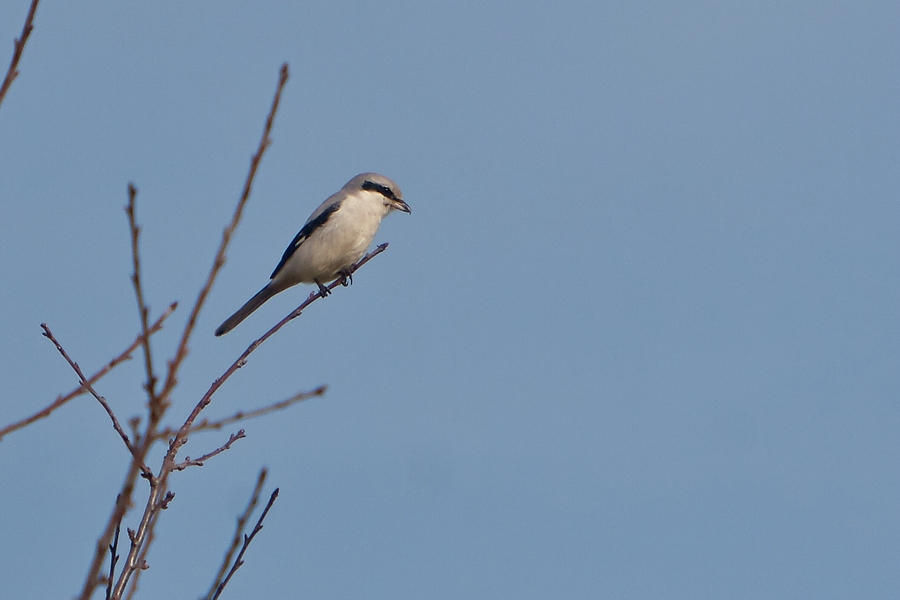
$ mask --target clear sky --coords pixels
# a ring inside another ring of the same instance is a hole
[[[309,212],[356,173],[376,170],[398,181],[413,212],[389,216],[376,239],[392,245],[343,288],[282,330],[217,395],[207,414],[220,417],[328,383],[327,396],[245,424],[248,437],[202,467],[172,476],[176,498],[162,517],[139,598],[199,597],[209,585],[262,464],[282,493],[225,596],[235,598],[884,598],[900,596],[900,193],[900,4],[893,2],[144,2],[56,2],[44,0],[16,80],[0,110],[0,330],[1,426],[36,410],[75,386],[75,376],[39,331],[45,321],[85,371],[94,371],[125,347],[138,331],[124,206],[128,181],[137,185],[147,297],[155,316],[174,299],[183,305],[153,342],[160,363],[169,356],[238,197],[284,60],[292,73],[245,217],[200,324],[169,417],[174,425],[245,346],[305,298],[308,286],[282,293],[224,338],[213,338],[214,328],[262,286]],[[8,598],[69,598],[77,592],[125,471],[126,452],[98,404],[85,395],[44,421],[0,441],[0,580]],[[142,409],[142,365],[136,359],[97,386],[125,420]],[[29,2],[0,2],[0,63],[5,68]],[[227,431],[194,435],[183,453],[196,457],[228,439]]]

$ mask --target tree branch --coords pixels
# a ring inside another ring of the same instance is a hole
[[[226,553],[221,566],[208,592],[204,597],[207,600],[211,599],[222,582],[227,573],[235,553],[240,545],[249,518],[258,503],[260,493],[267,477],[267,470],[264,466],[260,471],[257,482],[248,504],[245,510],[238,518],[235,532],[228,550]]]
[[[240,368],[245,365],[250,354],[264,342],[290,321],[300,316],[305,309],[316,300],[325,296],[320,289],[312,292],[303,303],[263,335],[252,343],[248,347],[219,378],[215,380],[180,428],[170,443],[168,451],[164,460],[163,473],[161,477],[165,477],[166,464],[170,465],[167,470],[171,470],[176,455],[180,448],[186,443],[194,422],[202,410],[208,406],[214,393],[221,387],[224,382]],[[363,265],[386,249],[389,244],[383,243],[347,270],[352,275]],[[342,280],[338,279],[325,287],[329,291],[342,284]]]
[[[124,430],[118,420],[114,412],[104,397],[99,395],[87,380],[78,364],[70,358],[68,354],[55,337],[47,324],[43,323],[40,325],[44,331],[43,335],[49,339],[55,346],[59,352],[76,373],[84,388],[97,399],[110,418],[114,429],[119,434],[133,458],[137,456],[137,450]],[[150,471],[146,465],[142,465],[142,471],[149,473]]]
[[[243,556],[255,536],[262,528],[262,523],[271,507],[279,494],[279,488],[276,488],[272,493],[268,502],[261,514],[252,532],[248,535],[244,535],[244,541],[240,551],[226,577],[218,587],[210,600],[217,600],[235,572],[243,565]]]
[[[309,399],[316,396],[323,396],[328,387],[323,385],[310,392],[301,392],[287,399],[253,410],[246,412],[240,411],[229,417],[215,421],[207,421],[205,419],[191,429],[191,433],[198,431],[210,429],[220,429],[224,426],[250,419],[270,413],[285,409],[296,403]]]
[[[309,392],[300,392],[290,398],[250,411],[239,411],[232,415],[215,421],[203,420],[191,428],[190,433],[208,430],[218,430],[227,425],[247,420],[273,412],[285,409],[299,402],[318,396],[322,396],[327,390],[327,386],[323,385]],[[165,439],[177,434],[172,428],[160,431],[157,435],[159,439]]]
[[[7,434],[25,427],[36,421],[48,416],[54,411],[76,397],[89,391],[83,383],[81,385],[65,396],[60,396],[51,404],[33,415],[0,429],[0,441]],[[143,342],[144,333],[138,335],[128,348],[89,378],[87,378],[86,383],[92,385],[121,363],[130,359],[133,352]],[[157,320],[148,330],[147,335],[152,335],[161,329],[164,321],[170,316],[177,306],[174,302]]]
[[[137,592],[141,575],[145,571],[150,568],[145,560],[155,539],[155,522],[158,517],[159,513],[156,513],[154,520],[151,524],[151,528],[148,534],[138,559],[139,568],[136,569],[129,583],[127,596],[128,600],[132,600]]]
[[[142,332],[146,332],[148,328],[148,320],[149,310],[144,299],[141,276],[141,264],[139,250],[139,244],[140,228],[137,224],[135,206],[137,190],[133,184],[129,182],[128,189],[129,202],[125,209],[128,217],[132,251],[133,273],[131,278],[135,292]],[[158,379],[154,371],[149,337],[145,335],[143,339],[144,360],[147,380],[145,385],[145,389],[148,395],[148,402],[151,412],[157,405],[156,384]]]
[[[237,433],[231,434],[227,442],[215,450],[202,456],[197,459],[191,459],[188,455],[185,460],[175,465],[172,469],[172,471],[180,471],[185,469],[190,466],[203,466],[205,461],[229,449],[235,441],[246,437],[244,429],[240,429]]]
[[[2,104],[6,94],[12,83],[19,74],[18,67],[25,45],[33,29],[33,22],[39,0],[32,0],[20,37],[15,39],[14,44],[14,53],[9,67],[3,82],[0,86],[0,104]]]
[[[117,551],[120,528],[117,524],[113,543],[109,546],[110,554],[110,565],[107,583],[106,600],[110,600],[112,589],[112,585],[114,578],[114,574],[115,566],[119,558]]]
[[[225,230],[211,270],[205,284],[201,289],[184,330],[177,352],[169,364],[167,378],[159,397],[163,405],[167,405],[172,391],[177,384],[177,377],[180,366],[188,352],[188,343],[196,325],[197,318],[226,259],[226,250],[229,245],[234,232],[241,218],[243,210],[249,198],[255,176],[264,153],[271,143],[270,134],[284,87],[289,77],[288,64],[284,63],[281,68],[278,85],[257,151],[252,158],[249,172],[246,179],[241,197],[236,208],[231,222]]]
[[[278,84],[259,145],[252,159],[241,197],[236,208],[230,224],[225,230],[210,272],[191,311],[175,355],[168,364],[166,380],[152,407],[139,453],[142,458],[157,439],[156,432],[159,424],[170,403],[171,394],[177,384],[179,370],[188,353],[188,344],[195,328],[199,314],[225,261],[225,253],[250,195],[252,184],[264,152],[271,143],[270,134],[283,90],[289,76],[288,66],[286,62],[281,68]],[[171,444],[157,476],[150,478],[151,488],[139,525],[134,535],[132,546],[123,564],[122,570],[113,590],[113,599],[121,598],[135,570],[140,568],[139,557],[146,556],[146,544],[153,531],[159,511],[163,509],[168,497],[167,488],[168,477],[175,465],[175,456]],[[81,595],[82,600],[90,598],[100,565],[96,555]],[[133,490],[133,482],[137,475],[133,467],[126,482]],[[111,539],[112,532],[109,523],[101,541]]]

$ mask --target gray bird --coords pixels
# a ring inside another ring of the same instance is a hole
[[[217,337],[230,331],[273,296],[299,283],[316,284],[323,296],[328,294],[324,284],[349,275],[347,269],[363,257],[374,239],[383,218],[394,209],[410,213],[410,207],[403,201],[400,189],[391,179],[375,173],[363,173],[353,178],[338,191],[323,202],[312,214],[287,248],[265,286],[215,331]]]

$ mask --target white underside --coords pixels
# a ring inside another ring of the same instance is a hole
[[[389,210],[380,194],[368,191],[359,191],[344,198],[339,209],[331,215],[325,225],[314,231],[300,246],[272,279],[273,286],[282,289],[301,283],[325,283],[336,279],[340,273],[363,257],[377,234],[381,220]],[[313,214],[312,219],[338,199],[329,197]]]

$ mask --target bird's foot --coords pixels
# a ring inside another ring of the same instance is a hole
[[[326,297],[331,293],[326,286],[325,286],[320,282],[316,279],[315,282],[318,287],[321,297]]]
[[[346,287],[353,283],[352,275],[349,270],[343,270],[339,272],[340,276],[340,282],[342,286]]]

